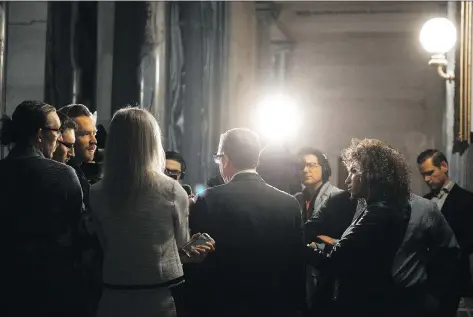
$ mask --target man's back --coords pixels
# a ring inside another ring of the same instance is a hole
[[[291,196],[268,185],[256,173],[242,173],[237,175],[228,183],[208,190],[198,199],[190,212],[190,227],[193,233],[206,231],[216,240],[216,251],[208,256],[206,260],[197,268],[195,273],[199,282],[207,291],[212,292],[216,302],[222,307],[247,307],[252,310],[267,306],[270,302],[274,306],[294,307],[299,299],[303,301],[303,266],[300,210],[297,201]]]
[[[413,194],[410,202],[411,210],[411,216],[408,228],[405,235],[403,243],[399,249],[393,267],[393,275],[396,281],[404,287],[411,287],[426,282],[428,273],[426,267],[433,259],[437,259],[439,252],[443,254],[443,257],[447,256],[444,251],[450,256],[451,262],[455,263],[458,250],[458,246],[452,230],[433,202]],[[444,272],[446,274],[452,272]]]
[[[471,223],[473,223],[473,193],[466,190],[455,184],[448,194],[442,207],[441,211],[454,233],[461,250],[460,260],[457,274],[458,282],[456,286],[459,294],[463,296],[473,296],[473,283],[470,271],[470,262],[469,258],[473,251],[473,231],[471,228]],[[428,199],[432,199],[433,193],[423,196]]]
[[[76,310],[75,305],[79,285],[74,285],[78,280],[73,268],[75,255],[74,240],[76,228],[82,202],[82,194],[78,180],[72,168],[45,158],[31,149],[12,150],[8,159],[0,161],[0,174],[2,178],[0,185],[0,200],[2,204],[2,229],[5,258],[9,259],[5,271],[9,286],[10,304],[14,304],[18,300],[32,304],[14,308],[17,309],[32,309],[36,312],[49,312],[53,310],[63,312]]]

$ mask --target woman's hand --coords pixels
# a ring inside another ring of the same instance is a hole
[[[317,235],[317,239],[326,244],[331,246],[335,245],[338,240],[330,237],[328,236],[323,235],[319,235],[318,237]]]
[[[212,238],[212,240],[207,242],[204,244],[197,245],[190,248],[190,252],[191,256],[187,256],[186,255],[187,259],[183,259],[181,255],[181,261],[184,260],[184,262],[189,263],[199,263],[203,261],[207,255],[209,253],[215,251],[215,242]],[[197,233],[193,235],[192,235],[191,239],[198,238],[201,234],[202,233]]]

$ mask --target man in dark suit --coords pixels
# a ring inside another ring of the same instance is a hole
[[[24,101],[16,108],[11,119],[4,118],[0,139],[3,145],[15,144],[6,159],[0,161],[0,200],[2,204],[1,236],[2,264],[2,284],[5,289],[0,306],[0,316],[63,316],[80,317],[84,316],[83,294],[81,290],[80,273],[77,269],[77,230],[82,203],[82,193],[78,178],[72,168],[50,159],[61,136],[61,123],[54,107],[39,101]]]
[[[190,228],[193,233],[206,232],[216,240],[216,251],[208,255],[205,261],[195,268],[188,278],[192,288],[195,316],[283,316],[288,317],[296,315],[304,306],[304,268],[302,252],[301,219],[298,203],[293,197],[266,184],[256,172],[260,148],[259,137],[250,130],[240,128],[227,131],[221,136],[218,153],[214,157],[226,184],[208,189],[198,197],[190,212]]]
[[[448,308],[443,315],[444,317],[455,316],[460,297],[473,297],[473,284],[470,272],[470,263],[469,258],[473,251],[473,193],[469,192],[457,185],[454,181],[449,178],[448,173],[449,166],[445,155],[441,152],[435,149],[427,149],[418,156],[417,160],[419,171],[432,191],[424,197],[436,203],[452,229],[460,247],[461,251],[460,259],[457,270],[458,275],[455,289],[452,291],[448,301]]]

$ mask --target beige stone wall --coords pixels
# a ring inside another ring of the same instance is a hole
[[[316,3],[303,3],[303,9],[288,5],[279,18],[295,40],[290,64],[288,89],[299,102],[305,120],[300,131],[300,137],[293,142],[294,149],[307,144],[317,147],[327,152],[334,171],[333,182],[337,183],[339,173],[338,160],[341,150],[349,144],[351,138],[376,138],[386,141],[404,153],[413,169],[412,187],[415,193],[423,194],[427,190],[417,170],[415,157],[424,149],[430,147],[442,148],[442,121],[445,105],[445,82],[427,64],[429,56],[423,51],[418,41],[418,32],[430,13],[440,9],[435,3],[420,9],[407,7],[386,9],[382,12],[369,14],[357,13],[352,14],[344,13],[333,14],[321,12],[349,10],[345,8],[319,8]],[[294,13],[302,9],[318,13],[313,15],[303,16]]]
[[[45,61],[46,48],[47,10],[47,2],[8,2],[8,8],[9,12],[7,29],[8,37],[6,51],[6,72],[6,92],[7,114],[11,115],[18,104],[25,100],[42,100],[44,95]]]
[[[252,105],[257,87],[256,83],[257,73],[257,47],[256,43],[257,33],[257,28],[255,6],[254,2],[229,2],[230,8],[229,20],[230,34],[229,56],[227,73],[228,77],[228,104],[226,109],[229,109],[228,116],[228,128],[243,126],[248,126],[248,112]]]

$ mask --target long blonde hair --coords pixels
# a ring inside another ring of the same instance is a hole
[[[135,107],[128,107],[117,111],[114,115],[110,124],[104,163],[104,176],[102,182],[103,193],[108,206],[115,208],[125,207],[134,203],[138,194],[156,186],[156,174],[162,174],[165,166],[165,153],[162,145],[160,128],[155,118],[146,110]]]

